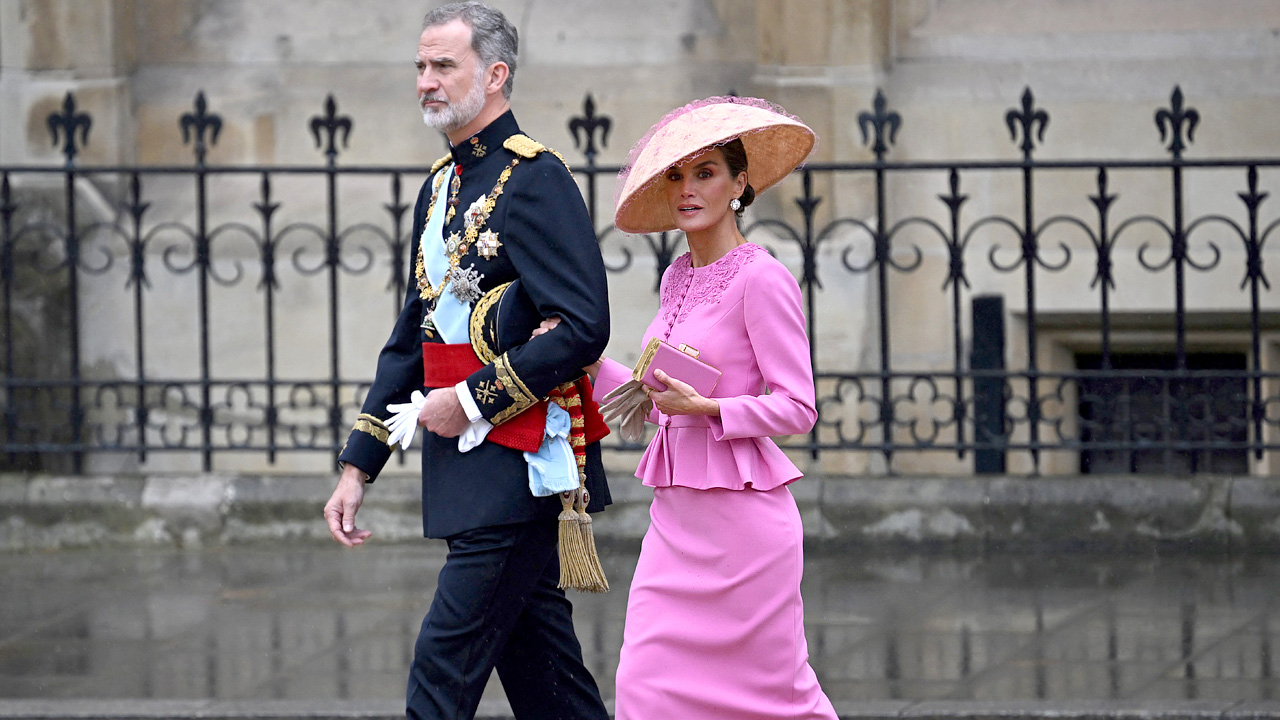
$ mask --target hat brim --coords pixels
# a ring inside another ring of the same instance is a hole
[[[789,174],[808,157],[816,142],[816,136],[810,128],[791,117],[750,106],[725,104],[704,106],[682,116],[656,131],[634,163],[624,181],[615,212],[615,227],[630,234],[676,230],[676,220],[659,180],[668,169],[705,150],[738,139],[743,143],[748,159],[747,179],[758,195]]]

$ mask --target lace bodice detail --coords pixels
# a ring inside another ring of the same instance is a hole
[[[734,248],[713,263],[701,268],[693,268],[690,253],[686,253],[675,260],[664,275],[660,296],[660,305],[668,336],[676,323],[683,321],[695,308],[708,303],[718,301],[743,267],[768,252],[761,247],[752,243],[745,243]]]

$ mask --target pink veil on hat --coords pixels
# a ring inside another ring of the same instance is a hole
[[[775,104],[759,98],[724,96],[695,101],[670,111],[636,143],[619,175],[615,191],[615,226],[626,232],[658,232],[675,228],[675,222],[656,182],[668,168],[705,149],[740,139],[747,150],[749,182],[758,193],[775,184],[806,160],[816,145],[816,135],[804,123]]]

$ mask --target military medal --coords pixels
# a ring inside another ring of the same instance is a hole
[[[434,302],[444,291],[447,285],[452,285],[451,291],[462,303],[472,303],[482,295],[478,282],[485,276],[475,271],[473,264],[464,270],[459,264],[473,244],[485,259],[495,257],[502,244],[498,238],[498,233],[490,230],[480,233],[486,223],[513,170],[521,159],[515,158],[502,172],[490,193],[480,196],[466,211],[464,227],[461,237],[456,230],[442,241],[450,268],[438,285],[433,286],[425,271],[424,247],[427,243],[426,235],[420,240],[415,270],[420,297],[425,300]],[[449,210],[446,216],[446,226],[452,218],[459,202],[458,195],[461,185],[459,166],[455,166],[456,172],[450,182]],[[443,181],[443,177],[434,188],[426,219],[428,224]],[[428,329],[424,319],[423,330]]]
[[[487,196],[480,196],[467,210],[464,215],[465,228],[469,231],[473,228],[477,228],[487,220],[491,205],[488,205],[489,199]]]
[[[461,186],[461,174],[462,170],[461,166],[455,165],[455,172],[450,184],[450,196],[448,202],[449,207],[446,216],[446,224],[451,222],[456,213],[456,208],[460,201],[458,196]]]
[[[478,254],[487,259],[491,259],[497,256],[498,250],[502,245],[498,237],[498,233],[491,230],[486,230],[478,236],[476,244]]]
[[[451,270],[450,281],[452,286],[450,291],[461,303],[468,304],[480,298],[482,294],[480,289],[479,282],[483,275],[476,272],[472,263],[466,270],[457,265]]]
[[[434,338],[435,329],[434,318],[434,310],[429,310],[424,317],[420,327],[425,333],[428,338]]]

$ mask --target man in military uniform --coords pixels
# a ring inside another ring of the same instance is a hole
[[[475,1],[444,6],[427,14],[416,57],[418,98],[427,124],[446,133],[451,152],[435,164],[415,203],[413,267],[416,271],[400,315],[382,352],[362,412],[339,459],[344,469],[323,514],[335,539],[348,547],[361,544],[372,534],[354,523],[366,489],[389,458],[390,405],[405,406],[414,391],[426,391],[416,423],[422,427],[424,535],[448,540],[449,554],[415,646],[407,697],[409,718],[472,718],[492,670],[496,668],[517,719],[608,718],[594,680],[584,667],[557,561],[557,516],[563,510],[559,497],[533,497],[526,454],[542,442],[549,393],[582,377],[582,368],[600,356],[608,340],[607,289],[600,251],[581,194],[560,156],[522,134],[508,106],[518,46],[516,30],[501,13]],[[589,431],[581,475],[590,512],[609,503],[597,439]],[[560,318],[558,327],[529,339],[540,318]],[[588,427],[603,427],[585,389]]]

